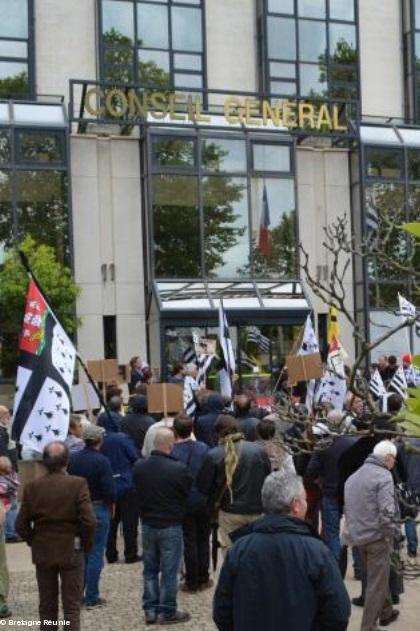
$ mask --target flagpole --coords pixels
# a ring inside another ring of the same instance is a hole
[[[63,329],[68,336],[65,328],[62,324],[52,308],[41,285],[31,269],[26,255],[22,250],[18,250],[21,262],[28,275],[33,281],[43,296],[50,312],[54,319]],[[109,420],[112,421],[109,409],[104,399],[102,394],[91,376],[85,363],[75,347],[76,356],[87,377],[89,382],[92,386],[103,408],[104,408]]]

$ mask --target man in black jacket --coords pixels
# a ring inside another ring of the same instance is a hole
[[[138,495],[139,510],[142,522],[144,578],[143,607],[147,624],[154,624],[159,617],[160,624],[171,624],[185,622],[191,618],[188,613],[177,609],[177,579],[183,553],[183,536],[182,525],[186,510],[187,501],[192,485],[192,477],[185,465],[170,456],[174,445],[174,435],[171,429],[162,426],[156,432],[154,440],[154,449],[146,460],[139,460],[134,467],[134,480]],[[161,576],[159,583],[159,572]]]
[[[238,419],[241,433],[243,434],[246,440],[252,442],[257,440],[256,428],[258,424],[259,420],[251,414],[251,406],[252,402],[250,397],[245,394],[239,394],[235,400],[235,415]]]
[[[155,420],[150,416],[148,415],[147,398],[144,395],[134,396],[130,399],[130,410],[128,414],[122,418],[120,427],[121,431],[129,435],[134,443],[139,456],[140,456],[143,446],[145,435],[150,426],[154,424]]]
[[[265,516],[232,535],[236,541],[227,554],[221,572],[214,599],[213,618],[219,631],[252,631],[260,629],[275,631],[285,627],[289,631],[344,631],[347,627],[350,615],[349,598],[339,572],[338,566],[331,553],[307,523],[303,521],[306,510],[306,499],[302,480],[287,468],[273,473],[265,480],[262,492],[262,499]]]
[[[210,498],[210,502],[216,509],[220,509],[218,514],[219,534],[219,543],[224,551],[231,545],[230,533],[238,528],[258,519],[262,512],[261,495],[261,488],[266,477],[271,471],[271,464],[265,449],[258,444],[243,440],[243,436],[239,431],[239,421],[230,415],[219,415],[215,425],[215,429],[219,438],[219,446],[209,451],[197,479],[197,486],[199,491]]]

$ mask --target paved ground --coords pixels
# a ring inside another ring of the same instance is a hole
[[[129,565],[115,564],[104,567],[102,583],[102,596],[108,600],[108,606],[92,611],[83,611],[82,616],[82,627],[84,631],[114,631],[118,629],[135,630],[151,629],[144,624],[140,606],[141,574],[142,564]],[[7,551],[11,581],[9,605],[13,612],[13,620],[38,620],[36,578],[30,562],[29,549],[23,544],[8,544]],[[179,599],[179,606],[189,611],[192,615],[192,621],[183,625],[176,625],[182,631],[214,631],[215,627],[211,620],[211,605],[213,589],[194,595],[185,595],[181,593]],[[406,593],[402,596],[400,608],[401,614],[397,622],[389,628],[393,631],[415,631],[420,628],[420,578],[406,583]],[[353,607],[349,631],[356,631],[360,628],[361,610]],[[355,596],[359,594],[360,584],[349,578],[347,585],[350,595]]]

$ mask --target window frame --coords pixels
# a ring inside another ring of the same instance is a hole
[[[199,94],[206,94],[207,88],[207,67],[205,15],[206,11],[206,0],[199,0],[199,4],[190,4],[181,0],[125,0],[111,0],[115,2],[128,2],[133,5],[134,39],[131,49],[133,53],[132,58],[131,71],[133,78],[132,82],[127,82],[141,88],[145,86],[141,79],[139,69],[139,52],[142,50],[167,53],[169,57],[169,86],[165,89],[191,92]],[[143,4],[154,6],[165,6],[168,14],[168,48],[152,47],[139,47],[138,42],[138,7]],[[192,51],[184,49],[173,48],[172,43],[173,38],[172,31],[172,7],[179,7],[187,9],[201,10],[202,51]],[[106,47],[103,40],[103,0],[97,0],[98,29],[99,45],[99,68],[101,79],[103,83],[115,84],[116,82],[106,80],[107,68],[118,67],[114,64],[106,64],[105,59]],[[201,70],[184,69],[175,65],[175,56],[180,54],[201,57]],[[202,78],[202,88],[195,88],[175,85],[175,74],[179,74],[197,76]],[[122,68],[129,68],[123,64]]]
[[[28,91],[23,95],[18,96],[16,95],[0,95],[0,100],[4,100],[13,99],[14,101],[31,100],[35,99],[35,94],[36,76],[35,71],[36,67],[35,60],[35,23],[34,0],[26,0],[28,9],[28,34],[27,38],[9,37],[4,37],[0,36],[0,42],[5,41],[27,43],[27,57],[8,57],[5,55],[0,55],[0,62],[14,63],[27,63],[28,71]]]

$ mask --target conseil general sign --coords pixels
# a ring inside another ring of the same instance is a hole
[[[189,124],[256,127],[319,132],[330,132],[338,134],[346,134],[349,130],[345,107],[340,103],[328,102],[316,100],[312,102],[299,100],[258,98],[253,96],[218,95],[217,104],[213,104],[209,111],[203,107],[202,96],[172,91],[141,91],[134,88],[108,87],[96,86],[83,90],[80,111],[81,117],[87,122],[93,118],[99,121],[126,124],[153,122],[177,124]]]

